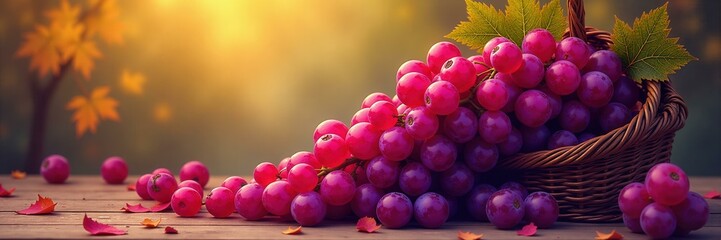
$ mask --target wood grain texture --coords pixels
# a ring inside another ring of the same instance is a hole
[[[17,188],[12,198],[0,198],[0,239],[21,239],[46,238],[63,239],[98,238],[87,233],[82,226],[83,215],[87,213],[89,217],[104,223],[128,230],[128,234],[111,238],[134,239],[380,239],[456,239],[457,231],[468,231],[484,234],[484,239],[527,239],[516,235],[515,231],[507,231],[497,230],[488,223],[465,221],[453,221],[448,223],[441,229],[424,229],[413,223],[404,229],[396,230],[382,228],[379,233],[368,234],[356,232],[354,218],[338,221],[324,221],[320,226],[303,228],[303,235],[293,236],[282,235],[281,231],[290,226],[295,226],[295,222],[282,222],[277,218],[269,217],[260,221],[246,221],[237,215],[224,219],[215,219],[203,209],[195,218],[181,218],[171,212],[153,213],[124,213],[120,210],[126,203],[135,204],[140,203],[149,208],[154,202],[140,199],[133,191],[127,191],[126,185],[106,185],[99,176],[77,176],[73,175],[68,184],[54,185],[47,184],[40,176],[29,176],[25,179],[19,180],[11,179],[7,176],[0,176],[0,182],[6,188]],[[560,222],[551,229],[539,230],[536,239],[592,239],[597,231],[608,232],[616,230],[623,234],[626,239],[647,239],[644,235],[630,233],[621,223],[605,224],[587,224]],[[721,239],[721,200],[709,200],[711,215],[706,227],[691,234],[688,239]],[[14,212],[28,206],[37,198],[37,194],[50,197],[58,203],[54,214],[34,216],[18,215]],[[692,190],[704,193],[709,190],[721,188],[721,178],[692,178]],[[150,229],[143,228],[139,223],[145,218],[162,219],[160,228]],[[213,177],[205,190],[207,194],[213,186],[218,186],[225,177]],[[174,226],[180,233],[176,235],[163,234],[164,226]],[[132,176],[128,179],[135,180],[138,176]]]

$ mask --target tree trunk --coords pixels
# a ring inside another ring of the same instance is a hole
[[[47,119],[51,92],[40,91],[33,93],[33,112],[31,126],[30,136],[26,161],[25,162],[25,171],[32,174],[39,173],[41,163],[44,152],[44,143],[47,124]]]

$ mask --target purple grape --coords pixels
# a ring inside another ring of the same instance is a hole
[[[370,184],[363,184],[358,187],[355,192],[355,195],[350,205],[353,212],[359,217],[376,217],[376,206],[378,202],[383,194],[383,192],[379,189]]]
[[[396,86],[396,92],[399,99],[404,104],[410,107],[416,107],[424,105],[424,94],[426,90],[431,83],[431,80],[427,76],[420,73],[410,73],[403,76],[398,82]]]
[[[557,61],[550,65],[546,71],[545,76],[545,80],[548,87],[553,93],[563,96],[568,95],[576,91],[580,83],[581,76],[579,71],[577,67],[572,63],[568,61],[562,60],[561,61]]]
[[[635,233],[639,233],[643,234],[643,230],[641,227],[639,218],[632,218],[625,214],[622,216],[624,224],[631,232]]]
[[[439,121],[437,116],[425,107],[416,107],[411,110],[406,116],[405,121],[405,127],[408,133],[416,139],[419,140],[425,140],[430,138],[435,135],[438,130],[439,126]]]
[[[381,154],[387,159],[393,161],[399,161],[403,160],[409,156],[413,150],[414,140],[404,127],[392,127],[384,132],[381,136],[378,143]]]
[[[581,82],[578,88],[577,93],[578,99],[587,106],[595,108],[601,107],[609,103],[614,93],[614,89],[612,81],[603,73],[596,71],[585,73],[581,78]]]
[[[518,153],[522,149],[523,145],[523,137],[518,129],[514,127],[509,135],[507,140],[498,144],[497,143],[498,150],[501,156],[509,156]]]
[[[414,213],[415,219],[423,228],[439,228],[445,223],[449,216],[449,204],[445,198],[437,193],[430,192],[424,194],[417,198],[414,204]]]
[[[525,217],[529,222],[533,222],[539,228],[548,228],[552,226],[556,221],[559,215],[559,209],[558,204],[554,197],[550,194],[545,192],[535,192],[528,195],[525,199],[524,203],[525,213]]]
[[[631,119],[631,114],[627,107],[622,104],[618,103],[610,103],[601,109],[599,123],[602,131],[605,133],[625,125]]]
[[[326,205],[322,200],[320,194],[313,191],[298,194],[292,201],[290,211],[294,220],[302,226],[313,226],[318,224],[325,218],[326,214]]]
[[[338,206],[331,205],[326,203],[326,219],[335,220],[342,220],[351,215],[352,211],[350,204],[346,204]]]
[[[571,62],[576,65],[577,69],[582,69],[586,64],[591,54],[587,44],[579,38],[575,37],[568,37],[559,42],[556,48],[556,61],[562,60],[566,60]]]
[[[640,88],[638,86],[634,81],[629,78],[621,76],[618,81],[614,83],[614,93],[611,101],[616,102],[623,104],[630,109],[635,107],[636,102],[638,102],[641,92]]]
[[[496,71],[504,73],[512,73],[519,69],[523,63],[522,54],[521,50],[518,46],[511,42],[506,42],[498,44],[491,53],[490,58],[490,62]]]
[[[561,112],[559,116],[559,122],[560,126],[564,129],[572,132],[577,133],[584,131],[589,125],[591,116],[590,111],[587,107],[580,102],[575,100],[571,100],[564,103]]]
[[[677,219],[677,224],[676,233],[682,235],[686,235],[688,232],[700,229],[706,224],[709,218],[709,204],[702,196],[694,192],[689,192],[687,198],[679,204],[671,207]]]
[[[487,42],[484,47],[482,53],[483,58],[485,63],[489,65],[491,65],[491,54],[498,45],[505,42],[511,42],[510,40],[504,37],[495,37]]]
[[[551,117],[553,111],[550,98],[544,93],[538,90],[527,90],[519,96],[515,104],[515,113],[518,120],[526,126],[531,127],[539,127],[546,123]]]
[[[400,189],[409,196],[413,197],[418,196],[426,192],[430,189],[432,183],[432,179],[430,171],[419,162],[410,162],[401,169],[398,181]]]
[[[473,219],[480,221],[488,221],[488,217],[486,214],[485,208],[489,198],[497,189],[491,185],[485,184],[480,184],[475,187],[468,195],[466,201],[466,208]]]
[[[622,72],[622,64],[621,60],[616,53],[610,50],[599,50],[590,55],[588,61],[583,69],[584,72],[597,71],[601,72],[605,74],[615,83],[618,81],[621,76]]]
[[[560,130],[551,135],[551,136],[548,141],[548,149],[554,149],[567,146],[572,146],[578,144],[578,141],[576,137],[572,132],[565,130]]]
[[[525,88],[533,88],[537,86],[543,79],[545,70],[543,62],[539,58],[532,54],[522,54],[522,63],[519,69],[512,73],[512,81],[513,85],[518,87]],[[498,74],[496,77],[498,78]]]
[[[532,152],[536,151],[543,150],[547,147],[547,141],[551,134],[550,130],[544,125],[536,128],[524,127],[520,130],[523,138],[523,143],[522,152]]]
[[[376,215],[379,220],[385,227],[393,229],[396,228],[402,228],[410,222],[413,214],[413,206],[409,198],[404,194],[397,192],[392,192],[383,196],[379,201],[376,207]]]
[[[530,53],[538,57],[543,62],[549,61],[552,57],[556,50],[556,43],[554,38],[552,34],[546,29],[538,28],[530,31],[526,34],[522,42],[523,53]]]
[[[440,71],[439,76],[440,78],[453,84],[457,88],[459,92],[466,92],[472,88],[475,82],[476,78],[476,69],[473,63],[465,58],[458,56],[460,57],[454,57],[446,61]]]
[[[640,216],[640,225],[643,230],[650,238],[657,239],[665,239],[670,237],[674,232],[676,228],[677,222],[672,209],[659,203],[652,203],[645,207]]]
[[[455,111],[444,118],[443,123],[443,129],[444,135],[454,142],[459,143],[464,143],[469,141],[473,138],[477,131],[478,118],[476,116],[471,110],[465,107],[460,107]]]
[[[444,171],[452,167],[456,160],[457,154],[457,150],[455,144],[441,135],[437,135],[429,139],[425,140],[421,148],[421,161],[425,167],[426,167],[430,170],[438,172]]]
[[[524,186],[517,182],[511,181],[507,182],[506,182],[499,187],[498,189],[508,189],[518,194],[522,198],[520,199],[524,199],[528,196],[528,192],[527,190]]]
[[[399,168],[400,168],[398,162],[387,160],[384,156],[380,156],[375,158],[368,163],[366,167],[366,174],[367,178],[372,185],[381,189],[390,187],[398,180]]]
[[[482,139],[487,142],[494,144],[506,141],[512,129],[511,122],[509,118],[505,113],[498,111],[487,111],[482,113],[478,121],[478,132]]]
[[[481,106],[487,110],[492,111],[497,111],[504,107],[507,103],[509,98],[506,85],[503,81],[495,79],[489,79],[480,83],[476,89],[475,95],[476,99]]]
[[[280,180],[271,183],[265,188],[262,194],[262,203],[264,207],[268,212],[277,216],[284,216],[290,214],[290,209],[292,200],[297,194],[292,187],[287,181]]]
[[[470,191],[473,187],[474,180],[474,176],[472,171],[462,163],[455,163],[450,169],[443,171],[440,175],[441,190],[443,191],[444,195],[455,197],[459,197],[464,195]]]
[[[427,55],[427,62],[430,69],[433,73],[439,73],[442,67],[446,61],[454,57],[458,57],[462,55],[459,49],[453,43],[447,42],[438,42],[431,47]]]
[[[326,175],[321,182],[320,187],[320,193],[323,200],[326,204],[337,206],[344,205],[350,202],[353,198],[355,194],[355,190],[356,186],[352,176],[346,172],[338,170],[337,171],[333,171]]]
[[[546,94],[549,98],[551,105],[552,111],[550,119],[555,119],[559,114],[560,116],[561,109],[562,111],[563,100],[560,96],[552,92],[548,87],[548,86],[544,85],[537,88],[537,90],[538,90]]]
[[[236,194],[234,199],[234,203],[236,210],[241,216],[247,220],[258,220],[264,217],[268,213],[262,203],[262,197],[264,190],[260,184],[256,183],[251,183],[242,187]]]
[[[523,200],[518,194],[509,189],[501,189],[490,196],[486,205],[486,213],[490,222],[498,229],[509,229],[514,227],[520,223],[523,218],[525,211]]]
[[[438,115],[447,115],[451,113],[457,109],[460,101],[459,91],[452,83],[445,81],[437,81],[430,84],[426,90],[424,97],[425,106],[432,112]]]
[[[396,81],[398,81],[404,76],[410,73],[419,73],[425,75],[428,79],[432,78],[433,74],[430,69],[424,62],[417,60],[409,60],[401,65],[399,68],[397,72]]]
[[[504,112],[509,113],[514,111],[515,109],[515,103],[520,95],[523,91],[522,89],[508,82],[506,82],[506,89],[508,93],[509,99],[507,103],[501,110]],[[499,74],[495,76],[497,77],[502,74]]]
[[[491,170],[496,164],[499,158],[499,151],[497,145],[490,144],[485,142],[479,138],[474,138],[473,140],[465,144],[463,157],[467,166],[472,170],[476,172],[487,172]],[[518,145],[518,146],[520,150],[520,145]]]
[[[648,193],[644,184],[636,182],[626,185],[620,192],[618,198],[618,204],[621,211],[631,219],[639,219],[641,213],[646,206],[653,202],[650,197]]]

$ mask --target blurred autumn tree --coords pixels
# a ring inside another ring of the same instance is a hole
[[[96,44],[96,40],[101,39],[108,45],[119,45],[123,43],[123,26],[119,19],[119,11],[114,0],[89,0],[85,5],[75,5],[63,0],[58,7],[45,12],[45,16],[49,19],[49,25],[37,24],[33,31],[25,33],[24,41],[16,52],[16,56],[30,59],[28,82],[33,103],[32,120],[25,170],[31,173],[38,173],[42,157],[48,117],[48,108],[53,96],[62,80],[73,70],[83,77],[72,76],[80,95],[74,96],[66,105],[67,110],[74,111],[73,118],[77,137],[81,137],[87,132],[95,133],[100,120],[120,121],[117,111],[118,102],[109,96],[110,88],[106,86],[93,87],[90,91],[88,87],[95,60],[103,56]]]

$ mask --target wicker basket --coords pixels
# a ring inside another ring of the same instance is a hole
[[[652,81],[644,81],[642,85],[645,95],[642,108],[639,113],[626,125],[610,132],[573,146],[512,156],[499,162],[500,170],[515,177],[531,191],[545,191],[551,193],[559,203],[561,220],[576,222],[621,222],[622,216],[617,204],[617,197],[621,189],[629,183],[643,181],[649,168],[658,163],[669,161],[675,132],[683,127],[687,114],[687,109],[683,100],[668,83],[660,83]],[[570,26],[565,36],[573,36],[584,39],[598,49],[607,49],[612,44],[609,33],[585,26],[583,4],[582,0],[568,0]]]

